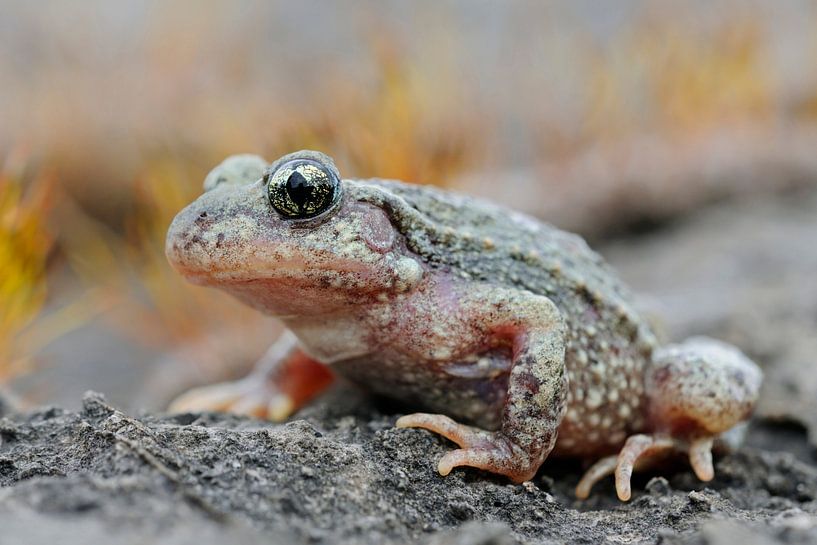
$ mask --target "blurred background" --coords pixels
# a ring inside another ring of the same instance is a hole
[[[0,0],[0,380],[21,404],[53,403],[75,408],[85,389],[101,390],[119,407],[158,409],[184,386],[239,376],[279,333],[276,324],[218,293],[186,285],[167,265],[163,251],[165,231],[175,213],[199,194],[205,173],[229,154],[252,152],[270,159],[304,147],[332,154],[345,177],[388,177],[458,189],[510,205],[589,238],[655,310],[669,336],[712,331],[741,345],[759,360],[779,362],[779,401],[804,384],[798,370],[814,370],[813,344],[791,351],[791,343],[813,335],[817,324],[817,199],[817,3],[806,1],[621,1],[507,2],[458,1],[258,2],[93,0],[32,2]],[[783,332],[780,316],[793,317]]]

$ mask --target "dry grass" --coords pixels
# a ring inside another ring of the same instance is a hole
[[[53,178],[42,176],[37,177],[24,188],[22,163],[12,157],[0,170],[0,266],[3,270],[0,274],[0,355],[0,383],[29,367],[29,356],[21,345],[20,338],[43,308],[47,296],[46,266],[53,239],[45,220],[53,205],[54,189]]]
[[[660,22],[649,21],[637,26],[633,32],[618,37],[607,50],[584,48],[587,89],[583,120],[572,144],[572,150],[618,141],[623,137],[652,132],[668,138],[696,138],[707,131],[736,125],[766,123],[783,112],[770,67],[762,31],[756,21],[738,18],[694,37],[690,31],[666,21]],[[543,134],[560,134],[555,126],[551,131],[543,130]],[[546,149],[554,149],[553,143],[546,143]]]

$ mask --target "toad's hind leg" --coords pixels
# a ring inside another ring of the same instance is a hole
[[[168,409],[172,412],[188,412],[211,411],[244,414],[277,421],[282,421],[328,387],[334,378],[330,370],[302,352],[298,347],[294,335],[286,332],[259,362],[251,373],[243,379],[192,389],[175,399]]]
[[[644,465],[672,450],[685,452],[696,475],[705,482],[714,478],[711,450],[715,439],[749,417],[756,403],[762,378],[761,369],[733,346],[712,339],[697,337],[677,345],[671,345],[655,351],[652,364],[646,375],[646,389],[649,397],[648,416],[653,435],[636,435],[629,437],[619,455],[602,459],[589,469],[576,488],[577,497],[586,498],[593,484],[608,475],[615,474],[617,494],[622,501],[631,498],[630,477],[639,462]]]

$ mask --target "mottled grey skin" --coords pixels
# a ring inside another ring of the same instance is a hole
[[[283,388],[292,353],[320,363],[377,392],[440,414],[417,413],[399,419],[399,427],[423,427],[442,434],[461,446],[439,461],[439,472],[445,475],[455,466],[470,466],[503,474],[518,482],[531,478],[548,454],[598,458],[622,449],[621,455],[602,458],[581,482],[576,493],[585,498],[594,482],[615,471],[619,497],[629,499],[629,477],[637,460],[673,448],[687,451],[700,478],[711,479],[711,441],[751,414],[762,378],[757,367],[732,347],[704,338],[661,349],[647,322],[636,312],[630,294],[610,268],[580,237],[492,204],[437,189],[384,180],[343,180],[339,203],[317,218],[297,222],[280,218],[267,201],[262,158],[240,155],[224,162],[207,177],[204,195],[178,215],[168,233],[167,254],[172,264],[191,281],[224,289],[256,308],[280,317],[298,340],[268,354],[255,378],[188,393],[174,405],[181,410],[213,408],[283,417],[298,406]],[[269,171],[295,158],[308,158],[334,169],[331,159],[315,152],[298,152],[275,161]],[[478,427],[458,424],[453,417]]]
[[[565,362],[570,380],[567,398],[568,411],[560,427],[556,453],[585,455],[619,445],[631,430],[643,429],[642,408],[644,401],[644,369],[658,343],[646,321],[636,313],[630,293],[600,256],[589,248],[582,238],[515,212],[475,199],[425,186],[409,185],[393,181],[367,180],[367,186],[355,188],[356,198],[377,204],[387,210],[397,229],[406,234],[407,247],[428,262],[468,282],[480,282],[544,296],[555,304],[566,324]],[[387,189],[371,196],[368,185]],[[491,420],[496,414],[482,413],[482,418]],[[381,203],[381,194],[392,198]],[[490,422],[478,422],[490,428]]]

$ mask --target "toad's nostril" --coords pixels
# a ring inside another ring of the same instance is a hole
[[[194,220],[195,224],[201,228],[204,228],[212,224],[212,220],[209,219],[208,211],[203,211]]]

